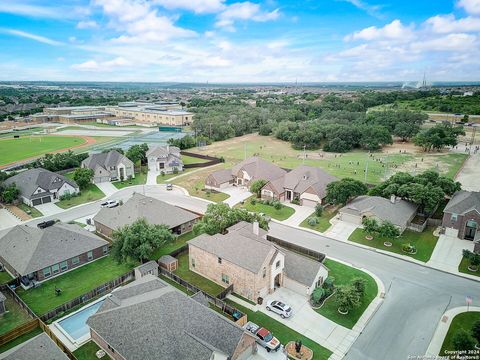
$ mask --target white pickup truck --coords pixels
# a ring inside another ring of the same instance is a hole
[[[249,321],[244,326],[245,329],[250,332],[254,335],[257,343],[266,349],[267,352],[280,350],[281,344],[279,340],[273,336],[270,331],[254,323]]]

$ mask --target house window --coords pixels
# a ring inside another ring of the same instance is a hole
[[[227,283],[225,284],[229,284],[229,276],[225,274],[222,274],[222,282]]]
[[[276,268],[278,269],[280,267],[281,263],[281,261],[280,260],[276,262]]]
[[[75,265],[79,264],[80,261],[78,255],[76,258],[75,256],[72,260],[72,264]]]
[[[103,246],[103,253],[104,255],[108,253],[108,245],[104,245],[106,246]]]
[[[60,265],[61,270],[64,271],[68,269],[68,265],[67,261],[62,261]]]
[[[90,251],[87,253],[87,257],[88,261],[91,261],[93,258],[93,253],[94,252]]]
[[[222,262],[222,258],[218,257],[218,263],[221,264]]]
[[[51,267],[52,271],[53,274],[57,274],[60,270],[60,268],[59,264],[56,264]]]
[[[191,264],[194,269],[195,267],[195,260],[193,257],[191,260]]]
[[[43,274],[45,278],[46,278],[51,276],[51,272],[50,267],[43,269]]]
[[[451,222],[453,223],[457,221],[458,215],[456,214],[451,214]]]
[[[263,278],[267,277],[266,276],[266,269],[264,266],[263,271]]]

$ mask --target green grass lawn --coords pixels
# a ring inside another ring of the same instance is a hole
[[[177,174],[170,174],[158,175],[157,178],[157,184],[159,184],[168,183],[170,179],[175,178],[173,177],[183,176],[196,169],[192,168],[190,169],[185,169],[181,172]]]
[[[475,272],[473,272],[468,269],[469,263],[468,259],[462,258],[462,260],[459,265],[458,270],[463,273],[475,276],[480,276],[480,270],[478,270]]]
[[[164,246],[158,249],[151,255],[150,259],[153,260],[158,260],[161,256],[170,254],[172,252],[180,248],[186,244],[186,242],[192,239],[197,236],[191,231],[189,232],[185,233],[177,237],[176,241],[170,244]]]
[[[189,261],[188,252],[185,252],[177,257],[179,261],[179,264],[177,269],[174,273],[183,279],[196,286],[212,296],[218,295],[225,288],[194,272],[189,270]]]
[[[0,354],[36,336],[42,333],[43,332],[41,328],[39,327],[27,333],[22,335],[15,339],[7,343],[0,346]]]
[[[0,284],[4,284],[8,282],[13,279],[8,272],[4,271],[0,272]]]
[[[25,310],[24,310],[17,304],[9,293],[5,292],[4,294],[6,297],[5,306],[7,311],[4,315],[0,316],[0,335],[5,333],[31,320],[32,319]]]
[[[191,156],[183,155],[182,154],[181,159],[184,165],[194,164],[199,163],[204,163],[209,161],[209,160],[193,157]]]
[[[275,219],[281,221],[287,219],[295,213],[295,210],[292,208],[282,204],[281,209],[277,210],[272,206],[259,203],[258,201],[253,205],[250,200],[256,195],[253,196],[245,200],[244,204],[239,204],[238,207],[246,209],[251,212],[262,213]]]
[[[2,139],[0,141],[0,154],[2,154],[0,161],[0,166],[25,159],[41,155],[58,150],[85,144],[86,140],[80,137],[62,136],[32,136],[30,137],[21,137],[17,139],[10,138]]]
[[[147,177],[147,173],[145,172],[138,172],[140,173],[135,173],[135,177],[130,180],[119,181],[113,182],[112,183],[116,188],[120,189],[131,186],[138,185],[142,185],[146,183]]]
[[[473,325],[476,321],[480,321],[480,312],[475,312],[471,311],[458,314],[454,317],[444,340],[439,356],[448,356],[444,351],[454,351],[454,347],[452,342],[454,334],[459,330],[462,329],[470,333]],[[450,355],[450,359],[458,359],[458,356]],[[471,356],[475,356],[472,353]]]
[[[98,359],[95,354],[101,348],[93,341],[89,341],[73,352],[73,353],[77,359],[78,360],[98,360]],[[112,359],[110,358],[107,353],[102,359],[103,360],[108,360]]]
[[[308,225],[308,220],[311,216],[315,216],[313,214],[305,219],[300,225],[302,227],[314,230],[322,233],[326,231],[331,225],[330,220],[338,213],[335,211],[330,211],[324,210],[321,217],[318,218],[319,221],[317,225],[313,226]]]
[[[43,215],[39,210],[34,207],[31,207],[23,203],[20,203],[20,204],[16,206],[19,208],[29,215],[33,218],[35,218],[43,216]]]
[[[76,196],[69,199],[61,200],[55,204],[61,208],[66,209],[89,202],[98,200],[104,197],[106,195],[94,184],[89,184],[87,188],[82,190],[79,196]]]
[[[247,315],[247,319],[267,329],[284,345],[291,341],[301,340],[304,345],[313,350],[313,359],[318,360],[325,360],[329,358],[332,353],[331,351],[323,347],[307,337],[286,326],[280,322],[274,319],[266,314],[259,311],[254,312],[226,298],[226,302],[235,307]]]
[[[26,291],[22,289],[18,290],[18,294],[33,311],[39,316],[60,305],[89,291],[105,283],[118,277],[132,269],[132,265],[126,264],[117,264],[111,256],[107,256],[88,264],[80,267],[43,283],[38,288],[30,289]],[[62,289],[62,294],[58,297],[55,293],[55,287]]]
[[[349,313],[345,315],[340,314],[335,299],[335,295],[328,299],[320,309],[315,309],[318,313],[335,322],[347,328],[352,329],[353,327],[374,298],[375,298],[378,292],[378,288],[374,279],[369,275],[362,271],[335,261],[327,258],[324,262],[325,266],[329,269],[329,277],[333,277],[335,280],[334,285],[349,285],[354,278],[362,278],[366,280],[365,294],[359,307],[349,311]]]
[[[430,258],[433,251],[438,240],[438,237],[433,235],[434,228],[428,227],[421,233],[419,233],[408,229],[398,238],[391,241],[378,235],[375,235],[373,240],[365,240],[366,233],[361,229],[356,229],[349,238],[349,240],[358,243],[379,249],[411,257],[422,262],[427,262]],[[412,255],[402,251],[402,245],[406,243],[410,243],[415,245],[417,249],[417,253]],[[383,246],[385,241],[390,241],[393,245],[390,247]]]

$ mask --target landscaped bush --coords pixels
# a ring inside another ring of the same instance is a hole
[[[70,193],[68,192],[63,195],[59,197],[59,200],[69,200],[73,198],[81,195],[81,192],[75,193]]]
[[[273,204],[273,206],[277,211],[281,209],[283,206],[279,201],[275,201]]]
[[[256,206],[256,199],[255,198],[251,198],[250,200],[250,204],[254,206],[255,204]]]
[[[318,218],[315,216],[311,216],[313,217],[309,217],[307,221],[308,225],[313,227],[316,226],[319,222]]]
[[[473,350],[475,347],[475,342],[468,332],[463,329],[459,329],[454,335],[452,339],[453,347],[454,345],[454,350],[458,351]]]
[[[477,254],[469,250],[465,249],[463,251],[463,257],[467,259],[468,260],[470,264],[468,268],[471,271],[477,271],[480,264],[480,254]]]
[[[315,214],[317,217],[321,217],[324,209],[322,205],[319,202],[317,205],[316,203],[315,210]]]
[[[296,198],[292,200],[291,203],[296,205],[300,205],[300,200],[297,198]]]
[[[407,253],[409,253],[411,254],[416,252],[416,246],[413,244],[410,243],[406,243],[402,245],[402,250]]]
[[[328,277],[324,282],[321,287],[318,287],[312,292],[311,297],[311,302],[313,306],[318,306],[322,305],[325,300],[326,299],[331,295],[333,294],[335,288],[334,285],[334,280],[332,277]]]

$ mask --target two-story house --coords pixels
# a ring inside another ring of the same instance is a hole
[[[88,168],[94,170],[93,182],[97,183],[120,180],[125,180],[135,177],[134,168],[134,163],[122,154],[115,150],[113,150],[105,153],[92,154],[81,163],[81,168]]]
[[[159,146],[148,149],[146,156],[147,156],[149,170],[154,172],[173,173],[175,170],[179,172],[183,171],[183,163],[181,159],[180,149],[177,147],[168,145],[166,146]]]

